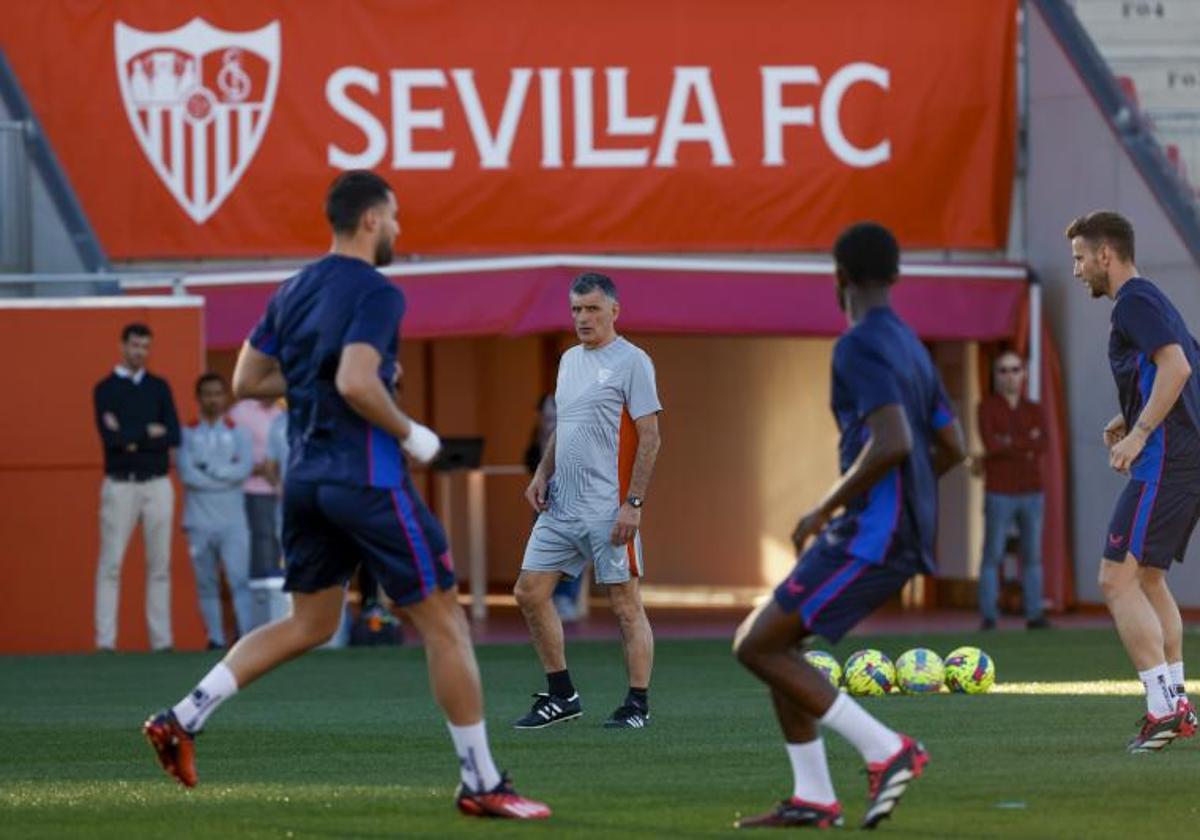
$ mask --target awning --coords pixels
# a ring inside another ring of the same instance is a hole
[[[835,336],[845,330],[846,320],[836,305],[831,262],[815,260],[799,261],[640,257],[592,257],[564,255],[401,264],[384,269],[405,292],[408,305],[402,334],[411,339],[497,335],[518,336],[571,330],[566,291],[573,276],[593,269],[612,275],[621,295],[620,330],[632,333],[787,336]],[[993,340],[1013,337],[1027,289],[1025,266],[1008,264],[970,265],[950,263],[905,264],[893,295],[895,307],[924,340]],[[190,274],[174,285],[206,299],[206,333],[209,350],[238,347],[261,314],[272,291],[295,270]],[[126,289],[143,292],[163,281],[127,281]]]

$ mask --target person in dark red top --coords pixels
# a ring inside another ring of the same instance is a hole
[[[1042,612],[1043,581],[1041,555],[1043,516],[1043,488],[1039,460],[1046,444],[1045,426],[1041,407],[1024,396],[1025,371],[1022,359],[1016,353],[1006,352],[999,357],[994,368],[995,392],[982,400],[978,409],[979,430],[985,449],[985,533],[979,587],[979,600],[983,630],[992,629],[996,625],[1000,569],[1010,526],[1015,521],[1019,529],[1023,576],[1023,596],[1027,627],[1034,629],[1049,626]]]

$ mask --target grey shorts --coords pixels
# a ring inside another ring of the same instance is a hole
[[[624,583],[643,574],[642,548],[639,533],[630,543],[615,547],[610,540],[614,521],[592,522],[558,520],[542,514],[536,521],[527,544],[522,564],[522,571],[545,572],[559,572],[572,578],[579,578],[589,562],[593,564],[594,578],[598,584]]]

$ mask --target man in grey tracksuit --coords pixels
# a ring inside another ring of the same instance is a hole
[[[215,373],[206,373],[197,380],[196,394],[200,409],[200,420],[184,429],[178,459],[179,472],[186,491],[183,524],[188,540],[202,616],[206,627],[210,648],[225,647],[222,618],[218,562],[222,563],[233,600],[239,635],[243,635],[253,628],[253,604],[249,586],[249,533],[242,485],[253,469],[252,441],[248,432],[237,427],[225,414],[229,394],[223,379]]]

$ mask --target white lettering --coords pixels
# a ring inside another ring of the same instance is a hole
[[[605,69],[607,87],[608,133],[613,136],[634,136],[653,135],[658,120],[653,116],[633,117],[628,116],[627,97],[627,87],[628,67],[611,67]]]
[[[646,166],[649,156],[649,149],[596,149],[594,139],[592,82],[593,72],[592,68],[572,68],[572,88],[574,104],[574,165],[578,168],[613,168]]]
[[[560,70],[556,68],[543,68],[538,71],[539,79],[542,125],[542,168],[559,168],[563,167],[562,148]]]
[[[383,126],[372,113],[352,100],[346,92],[349,86],[359,86],[376,95],[379,91],[379,76],[361,67],[347,66],[339,69],[328,77],[325,89],[326,100],[334,112],[356,126],[365,136],[367,146],[359,153],[348,152],[332,144],[327,146],[327,160],[330,166],[342,169],[371,169],[380,163],[386,151],[387,139]]]
[[[495,136],[490,131],[475,83],[472,69],[452,69],[451,74],[458,92],[480,159],[481,167],[485,169],[506,169],[509,165],[509,159],[519,119],[532,76],[532,70],[527,68],[516,68],[511,71],[510,83]]]
[[[765,66],[761,68],[763,103],[763,128],[764,146],[763,165],[768,166],[782,166],[785,162],[783,150],[783,127],[790,125],[811,126],[815,123],[813,106],[789,107],[783,106],[783,86],[789,84],[801,84],[816,85],[820,83],[820,78],[815,68],[810,66]]]
[[[840,120],[840,109],[843,96],[852,85],[862,82],[869,82],[885,90],[889,89],[890,75],[887,69],[869,63],[859,62],[844,66],[832,76],[823,92],[820,104],[820,120],[822,133],[828,146],[841,161],[853,167],[866,168],[880,164],[890,159],[890,140],[885,139],[869,149],[862,149],[850,143],[843,132]]]
[[[678,145],[683,142],[706,142],[710,147],[713,166],[730,166],[733,162],[721,120],[719,109],[711,82],[709,67],[676,67],[667,112],[663,120],[663,129],[654,163],[658,167],[675,166]],[[686,117],[689,101],[693,91],[700,111],[700,123],[686,123]]]
[[[445,88],[447,83],[444,71],[436,69],[390,70],[392,96],[393,168],[415,170],[446,170],[452,167],[455,154],[454,150],[430,151],[416,151],[413,147],[413,131],[418,128],[443,129],[444,115],[440,108],[415,110],[412,105],[412,89],[420,87]]]

